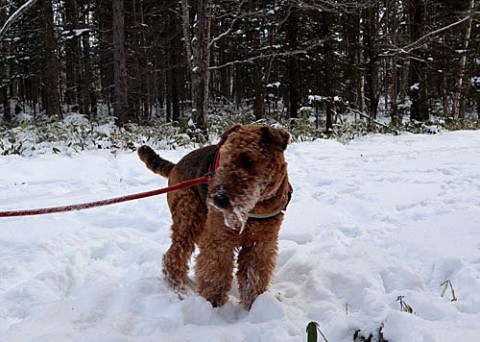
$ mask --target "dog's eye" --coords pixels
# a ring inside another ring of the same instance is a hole
[[[253,161],[248,155],[244,154],[243,153],[240,157],[240,161],[243,166],[247,167],[251,167],[253,163]]]

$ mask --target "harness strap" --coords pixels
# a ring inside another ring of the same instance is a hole
[[[220,147],[222,146],[218,146],[214,154],[209,167],[208,172],[206,175],[208,179],[209,183],[209,187],[213,186],[212,185],[211,181],[213,178],[215,174],[215,172],[219,165],[220,153]]]
[[[249,219],[258,220],[264,220],[274,218],[281,214],[284,210],[283,208],[282,208],[273,213],[261,214],[249,213],[248,216]]]

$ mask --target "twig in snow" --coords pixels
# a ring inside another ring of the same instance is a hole
[[[400,302],[401,311],[413,314],[414,313],[412,307],[407,304],[403,301],[404,296],[398,296],[396,300]]]
[[[447,280],[440,285],[443,286],[441,297],[443,298],[445,294],[448,287],[450,287],[451,291],[452,298],[451,301],[457,301],[457,296],[456,298],[455,292],[453,288],[452,284],[450,280]]]

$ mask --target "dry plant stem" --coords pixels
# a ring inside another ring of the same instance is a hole
[[[443,286],[441,297],[443,298],[445,294],[448,287],[450,287],[451,291],[452,298],[451,301],[457,301],[457,297],[456,297],[454,289],[450,280],[447,280],[440,285]]]

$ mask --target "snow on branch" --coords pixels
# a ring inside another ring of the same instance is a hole
[[[429,32],[415,41],[403,47],[388,49],[385,54],[382,54],[382,56],[387,56],[399,53],[407,54],[416,49],[420,48],[427,39],[440,33],[448,30],[470,19],[472,15],[472,13],[457,21],[446,26],[440,28],[436,30]]]
[[[220,34],[216,37],[211,40],[208,45],[208,48],[210,48],[218,41],[229,34],[232,31],[235,24],[238,20],[244,17],[240,14],[241,10],[241,8],[245,2],[245,0],[242,0],[240,4],[238,5],[236,14],[228,29]]]
[[[3,25],[0,30],[0,41],[2,41],[8,30],[15,21],[16,20],[25,12],[37,2],[37,0],[28,0],[26,3],[21,6],[7,19]]]

